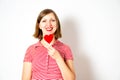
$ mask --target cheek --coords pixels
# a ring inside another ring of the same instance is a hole
[[[51,22],[52,27],[53,26],[56,26],[58,24],[55,22]]]
[[[39,28],[42,29],[43,29],[45,25],[43,24],[39,24]]]
[[[57,24],[55,23],[51,25],[55,28],[57,28]]]
[[[56,31],[58,27],[56,24],[54,27],[54,31]]]

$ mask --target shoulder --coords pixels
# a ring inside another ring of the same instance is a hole
[[[29,45],[26,51],[24,59],[24,62],[32,62],[33,56],[35,53],[35,46],[39,43],[36,43]]]
[[[73,54],[71,49],[69,45],[60,41],[59,41],[62,46],[62,47],[61,51],[62,49],[64,53],[65,60],[73,60]]]
[[[38,47],[39,43],[40,42],[35,42],[37,43],[34,43],[28,46],[27,51],[30,51],[35,49],[37,45]]]
[[[70,49],[70,46],[67,44],[63,42],[58,40],[58,44],[61,46],[62,46],[63,49]]]

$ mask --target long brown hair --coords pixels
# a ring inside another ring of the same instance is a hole
[[[33,35],[36,39],[37,38],[41,40],[43,38],[43,34],[41,29],[39,28],[39,24],[42,18],[48,14],[51,13],[53,13],[57,21],[57,27],[58,25],[57,29],[54,34],[55,36],[56,41],[57,39],[62,37],[61,31],[61,27],[59,19],[56,13],[51,9],[45,9],[41,11],[37,18],[35,29],[35,31]]]

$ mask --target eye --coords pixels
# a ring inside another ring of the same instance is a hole
[[[46,22],[46,20],[42,20],[42,22]]]
[[[54,22],[57,20],[53,19],[50,21]]]

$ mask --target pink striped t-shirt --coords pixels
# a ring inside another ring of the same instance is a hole
[[[60,70],[55,60],[49,56],[46,48],[42,45],[40,41],[28,47],[28,50],[27,48],[26,53],[24,58],[24,62],[28,62],[32,63],[32,79],[30,80],[63,80]],[[56,50],[58,50],[59,51],[61,55],[64,59],[64,61],[69,60],[73,60],[73,57],[72,52],[68,45],[65,44],[58,40],[52,45]]]

